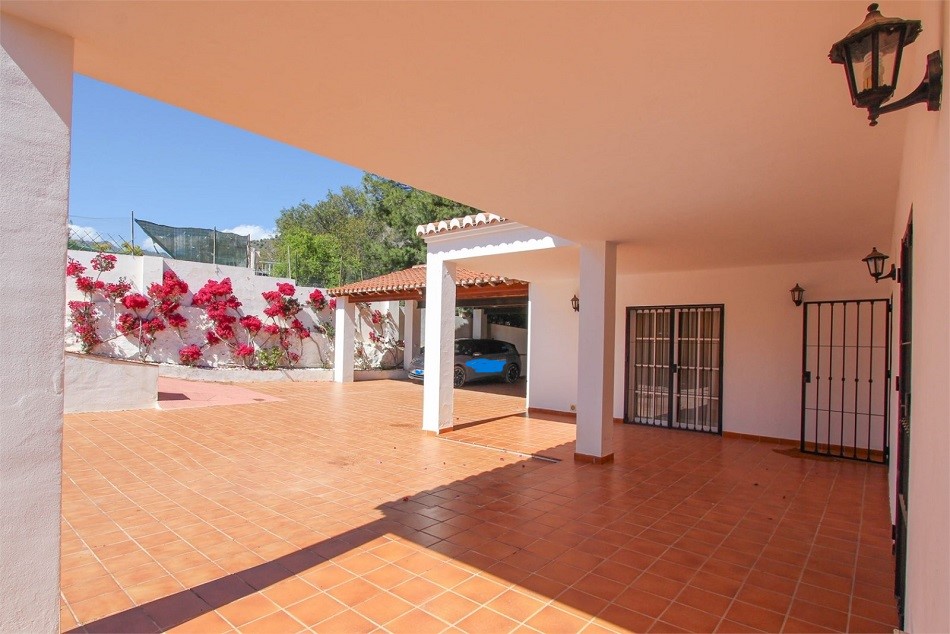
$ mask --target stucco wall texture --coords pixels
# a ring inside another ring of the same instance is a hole
[[[0,632],[52,632],[58,630],[60,521],[64,353],[62,339],[65,252],[67,229],[73,58],[73,40],[4,15],[0,24],[0,165],[0,233],[5,247],[0,250],[0,269],[3,273],[3,300],[0,304],[0,346],[4,353],[0,370],[0,526],[0,567],[6,580],[0,593]],[[30,275],[13,274],[28,268]]]

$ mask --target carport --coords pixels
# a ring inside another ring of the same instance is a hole
[[[334,381],[339,382],[353,381],[354,361],[354,340],[356,325],[356,304],[362,302],[400,302],[400,330],[404,344],[404,364],[407,365],[420,349],[422,313],[426,305],[426,265],[416,265],[411,268],[334,288],[328,289],[328,294],[336,299],[335,348]],[[455,308],[466,308],[472,311],[472,338],[487,338],[489,334],[488,313],[501,310],[523,310],[527,304],[529,284],[525,281],[459,267],[456,272],[455,297]],[[523,354],[527,351],[519,346],[519,351]]]

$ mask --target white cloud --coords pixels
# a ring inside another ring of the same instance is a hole
[[[102,236],[97,229],[92,227],[72,224],[68,225],[71,238],[82,241],[95,242],[104,242],[108,240]]]
[[[240,235],[249,236],[253,240],[260,240],[274,237],[276,232],[276,228],[266,229],[258,225],[251,225],[244,224],[228,229],[224,229],[221,231],[233,233]]]

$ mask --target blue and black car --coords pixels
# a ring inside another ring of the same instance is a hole
[[[455,349],[453,381],[454,387],[460,387],[473,380],[490,379],[499,379],[512,384],[521,377],[521,358],[515,346],[508,342],[491,339],[457,339],[455,343]],[[408,369],[408,376],[413,379],[423,380],[424,376],[424,347],[418,356],[413,358]]]

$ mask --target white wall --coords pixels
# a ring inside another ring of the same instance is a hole
[[[495,339],[508,342],[514,344],[518,351],[522,361],[521,368],[522,377],[527,374],[528,329],[498,324],[488,324],[488,332],[485,338]]]
[[[132,256],[119,254],[114,270],[102,274],[100,280],[113,283],[123,276],[133,284],[134,290],[143,293],[151,283],[161,282],[164,270],[172,270],[189,285],[189,292],[179,312],[190,321],[180,338],[174,329],[167,329],[159,334],[149,352],[148,359],[160,363],[179,363],[178,352],[183,345],[204,342],[203,335],[199,327],[204,321],[204,309],[190,307],[191,295],[209,280],[231,279],[234,293],[242,303],[242,314],[256,315],[266,322],[263,311],[267,304],[262,297],[262,292],[274,290],[279,282],[294,283],[292,279],[260,276],[254,275],[252,269],[162,258],[154,256]],[[357,320],[358,330],[357,339],[367,352],[367,358],[374,363],[380,360],[385,347],[370,343],[369,332],[374,329],[394,333],[398,329],[399,307],[387,302],[371,304],[368,311],[363,311]],[[312,337],[302,345],[299,367],[330,367],[333,362],[332,342],[312,329],[317,323],[332,322],[332,314],[328,308],[318,314],[307,306],[297,317],[311,330]],[[137,341],[117,334],[110,324],[114,323],[114,305],[101,299],[96,304],[103,315],[100,319],[100,335],[106,341],[95,348],[94,353],[118,358],[137,359]],[[219,344],[205,350],[202,363],[214,366],[228,364],[232,361],[225,345]],[[96,276],[89,263],[96,254],[88,251],[68,250],[68,256],[79,261],[87,267],[86,275]],[[68,279],[66,283],[66,301],[81,300],[85,297],[76,289],[74,280]],[[387,319],[386,325],[373,326],[371,319],[372,309],[379,309]],[[303,304],[314,287],[298,286],[296,296]],[[390,365],[398,364],[401,359],[397,350],[388,354],[384,360]],[[78,345],[70,338],[67,326],[67,350],[79,350]],[[120,313],[125,311],[119,306]]]
[[[946,536],[950,520],[950,422],[950,260],[950,103],[950,81],[946,69],[950,47],[949,8],[947,2],[921,3],[918,11],[903,17],[921,19],[925,28],[916,42],[905,50],[901,75],[909,74],[911,87],[923,70],[925,55],[942,48],[945,69],[941,112],[929,112],[924,105],[914,105],[903,114],[883,115],[880,126],[888,125],[890,117],[907,116],[907,127],[899,192],[895,210],[891,260],[899,264],[897,259],[909,212],[913,208],[914,240],[911,439],[908,514],[908,550],[905,616],[905,630],[913,632],[950,632],[950,542]],[[896,458],[890,463],[895,471]]]
[[[528,367],[527,407],[567,412],[575,406],[577,393],[578,323],[579,315],[570,306],[570,299],[578,290],[577,281],[569,279],[553,280],[532,279],[529,288]]]
[[[802,308],[795,307],[788,291],[797,281],[806,289],[805,300],[886,298],[892,290],[885,284],[874,284],[858,254],[853,261],[633,275],[618,275],[617,297],[614,418],[624,417],[625,330],[626,308],[632,306],[694,304],[724,304],[724,340],[723,431],[797,440],[800,436],[802,335]],[[583,290],[572,280],[531,282],[531,379],[529,383],[529,407],[568,411],[575,402],[577,378],[576,357],[577,335],[576,316],[568,301],[576,291],[584,308]]]
[[[159,366],[152,364],[132,363],[90,355],[70,353],[66,355],[65,376],[65,413],[108,411],[153,408],[157,406]]]
[[[56,632],[59,627],[59,570],[64,351],[62,341],[65,251],[67,230],[73,55],[73,40],[2,14],[0,18],[0,234],[4,248],[0,249],[3,294],[0,304],[0,395],[0,632]]]

